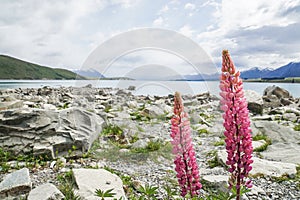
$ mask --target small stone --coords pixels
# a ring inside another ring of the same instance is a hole
[[[56,161],[52,161],[50,165],[50,168],[53,169],[56,163]]]
[[[140,139],[134,143],[132,144],[132,148],[146,148],[148,144],[148,143],[151,141],[147,138],[143,139]]]
[[[282,117],[285,121],[286,120],[293,122],[297,121],[297,117],[295,113],[284,113]]]
[[[127,153],[131,151],[128,149],[123,149],[125,148],[119,150],[120,153]]]

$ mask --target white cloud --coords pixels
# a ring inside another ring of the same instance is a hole
[[[195,4],[190,3],[186,3],[188,4],[185,4],[184,8],[188,10],[194,10],[196,8]]]
[[[163,25],[164,19],[160,16],[153,21],[153,26],[159,26]]]
[[[184,35],[188,37],[192,37],[195,32],[194,29],[193,31],[189,25],[185,25],[179,29],[179,32]]]
[[[290,28],[293,24],[300,23],[299,19],[300,15],[299,11],[290,12],[288,10],[300,5],[300,1],[285,0],[273,1],[264,0],[244,1],[242,2],[238,0],[223,0],[221,6],[221,12],[217,12],[215,16],[215,26],[208,26],[205,32],[202,32],[197,36],[199,41],[206,51],[210,52],[216,62],[220,62],[221,51],[225,48],[230,50],[236,57],[237,63],[244,67],[262,66],[277,67],[284,63],[288,63],[292,59],[290,55],[295,54],[299,49],[284,42],[287,38],[279,38],[279,34],[291,34]],[[279,50],[283,47],[290,46],[288,51]],[[295,37],[294,42],[300,45],[300,41]],[[219,6],[216,6],[216,10],[218,10]]]
[[[168,5],[164,5],[164,7],[158,12],[160,13],[164,13],[168,11],[169,11],[169,9]]]

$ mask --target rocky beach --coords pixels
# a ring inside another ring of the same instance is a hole
[[[127,89],[94,88],[91,84],[81,88],[73,87],[50,88],[52,87],[0,90],[0,151],[1,160],[0,173],[0,199],[27,199],[31,200],[56,199],[73,199],[66,196],[66,179],[74,181],[71,190],[82,199],[102,199],[95,196],[95,189],[107,190],[112,188],[116,198],[137,199],[145,194],[139,188],[148,186],[157,187],[156,199],[170,199],[164,187],[171,187],[179,196],[179,190],[175,174],[170,142],[170,120],[173,114],[173,95],[165,96],[133,96],[134,86]],[[300,98],[295,98],[286,89],[274,86],[265,89],[264,94],[259,94],[253,91],[245,91],[250,113],[254,152],[254,158],[253,169],[250,173],[254,184],[252,190],[244,195],[242,199],[300,199]],[[203,187],[200,192],[204,198],[212,193],[227,192],[227,182],[229,175],[226,169],[226,155],[223,131],[223,121],[219,103],[219,97],[206,93],[194,95],[183,95],[184,106],[190,117],[193,139]]]

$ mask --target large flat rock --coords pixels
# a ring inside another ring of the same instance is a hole
[[[116,194],[114,198],[105,198],[105,200],[112,200],[115,198],[119,199],[120,197],[124,197],[126,199],[122,181],[117,175],[111,173],[106,170],[102,169],[74,169],[73,171],[77,186],[78,186],[78,194],[85,200],[98,200],[102,199],[100,197],[96,197],[95,194],[96,189],[100,189],[103,191],[110,190],[108,189],[113,189],[112,193],[116,193]]]
[[[269,145],[266,151],[261,152],[261,154],[265,159],[277,161],[282,162],[292,163],[296,164],[300,164],[300,144],[294,143],[274,143],[276,144]]]
[[[228,192],[228,184],[229,176],[223,175],[206,175],[202,176],[202,179],[206,181],[210,184],[224,192]]]
[[[3,180],[0,184],[0,199],[3,199],[7,197],[13,197],[18,196],[24,194],[28,194],[32,187],[32,185],[31,180],[29,175],[29,171],[27,168],[23,168],[5,176]]]
[[[296,173],[296,164],[290,163],[280,162],[257,158],[258,157],[253,157],[253,161],[252,165],[253,169],[250,171],[250,175],[261,174],[268,176],[276,177],[280,177],[284,175],[288,175],[292,178]],[[226,163],[227,158],[227,154],[226,150],[221,150],[217,152],[218,159],[224,164],[225,163]]]
[[[45,183],[45,184],[39,186],[32,190],[31,191],[28,196],[27,200],[61,200],[65,198],[65,197],[53,184],[49,183]]]
[[[46,154],[50,157],[68,155],[68,151],[76,149],[78,154],[88,151],[94,141],[100,133],[105,122],[102,118],[94,113],[78,108],[71,108],[58,111],[38,109],[29,109],[9,110],[0,112],[0,147],[14,154],[25,153],[29,153],[33,152],[35,155]]]
[[[300,141],[300,133],[299,131],[295,131],[291,128],[283,126],[279,124],[275,121],[253,121],[253,124],[255,128],[256,128],[262,133],[266,135],[271,138],[273,143],[279,142],[288,143],[295,143]]]

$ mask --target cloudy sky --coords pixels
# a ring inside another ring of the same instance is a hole
[[[276,68],[293,61],[300,62],[300,0],[225,0],[221,1],[215,0],[202,0],[188,1],[180,0],[164,1],[142,0],[90,0],[86,1],[66,0],[41,1],[37,0],[0,0],[0,54],[4,54],[47,66],[74,69],[80,69],[87,58],[99,45],[115,36],[124,32],[146,27],[166,29],[178,32],[191,39],[204,49],[217,67],[221,64],[221,49],[229,49],[236,64],[241,69],[246,69],[252,67],[263,67]],[[123,56],[114,63],[116,67],[122,65],[151,66],[146,60],[165,58],[170,61],[170,65],[176,66],[175,60],[178,60],[178,65],[185,63],[171,55],[165,55],[167,52],[155,52],[147,50]],[[118,70],[111,70],[111,76]],[[155,67],[162,65],[156,61]],[[191,70],[184,73],[193,73]],[[169,63],[163,63],[165,67]],[[138,59],[128,59],[133,57]]]

